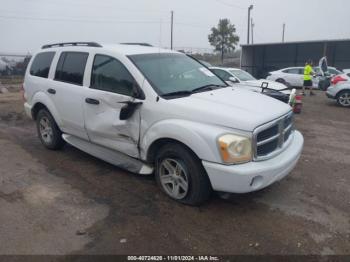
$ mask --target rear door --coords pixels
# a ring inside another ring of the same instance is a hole
[[[85,52],[75,52],[67,51],[60,54],[56,68],[54,78],[48,92],[53,99],[56,108],[61,118],[62,122],[61,130],[66,133],[77,136],[84,139],[88,139],[88,137],[84,125],[83,102],[84,93],[86,92],[87,88],[83,83],[85,68],[89,53]]]
[[[285,73],[284,77],[286,81],[292,85],[293,86],[297,87],[301,87],[303,84],[303,73],[301,68],[291,68],[283,70],[285,71],[282,72]]]
[[[138,147],[140,126],[140,109],[142,102],[135,98],[136,90],[139,90],[135,80],[127,69],[120,61],[113,57],[101,54],[96,54],[93,59],[90,70],[91,74],[91,80],[90,87],[87,91],[84,98],[84,113],[85,125],[89,138],[92,142],[118,151],[137,158],[139,155]],[[120,113],[122,108],[126,106],[126,103],[133,103],[138,105],[130,118],[124,120],[120,120]]]

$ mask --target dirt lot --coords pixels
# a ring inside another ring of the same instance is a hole
[[[0,254],[166,254],[350,254],[350,110],[338,107],[321,93],[314,97],[305,97],[302,115],[296,117],[297,127],[305,135],[305,147],[301,160],[292,174],[282,181],[260,192],[246,195],[232,195],[225,200],[214,195],[207,204],[199,208],[188,207],[175,203],[160,193],[152,177],[142,177],[126,172],[88,155],[70,146],[66,146],[62,151],[48,151],[42,147],[36,135],[35,125],[24,116],[21,95],[17,86],[10,88],[11,93],[0,95]]]

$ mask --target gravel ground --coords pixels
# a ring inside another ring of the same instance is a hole
[[[305,97],[302,115],[296,116],[296,126],[305,136],[305,146],[302,157],[294,171],[285,179],[262,191],[244,195],[231,195],[225,200],[215,195],[204,206],[197,208],[180,205],[170,200],[158,190],[153,177],[144,177],[126,172],[88,155],[70,146],[66,146],[62,151],[50,151],[43,148],[37,137],[34,123],[24,116],[21,94],[10,89],[10,93],[0,95],[0,254],[204,254],[298,254],[350,254],[350,109],[340,108],[333,102],[326,99],[324,93],[319,92],[316,97]]]

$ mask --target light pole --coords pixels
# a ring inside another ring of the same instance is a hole
[[[251,43],[250,42],[250,23],[251,23],[250,19],[250,15],[252,8],[253,10],[253,5],[250,5],[248,9],[248,25],[247,40],[247,44]]]
[[[253,18],[251,18],[251,43],[254,44],[254,27],[255,25],[253,21]]]
[[[171,50],[173,50],[173,23],[174,15],[174,11],[171,11]]]
[[[283,27],[282,36],[282,41],[284,44],[285,40],[285,31],[286,25],[287,24],[283,23]]]

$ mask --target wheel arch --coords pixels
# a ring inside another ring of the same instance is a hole
[[[32,102],[33,106],[31,110],[31,113],[34,120],[36,120],[37,114],[40,110],[41,109],[47,109],[53,117],[58,126],[61,127],[62,125],[62,121],[55,106],[53,102],[45,93],[41,92],[37,92],[33,97]]]
[[[337,98],[335,99],[338,99],[341,93],[345,92],[349,92],[350,94],[350,87],[348,88],[346,88],[339,90],[335,97]]]
[[[170,120],[165,120],[158,123],[149,128],[143,136],[140,144],[141,150],[141,157],[143,160],[152,162],[154,155],[159,147],[167,143],[175,143],[180,144],[191,151],[199,159],[214,162],[220,162],[220,157],[218,149],[217,151],[216,138],[216,134],[211,131],[209,126],[184,120],[180,120],[168,119]]]
[[[33,107],[31,110],[31,113],[34,120],[38,119],[37,118],[38,113],[41,109],[45,109],[49,111],[49,110],[43,103],[39,102],[37,102]]]
[[[150,163],[154,163],[156,155],[157,149],[159,149],[167,144],[177,144],[182,146],[192,153],[197,159],[200,159],[196,153],[188,146],[182,142],[178,140],[171,138],[160,138],[156,140],[149,146],[146,156],[146,161]]]

